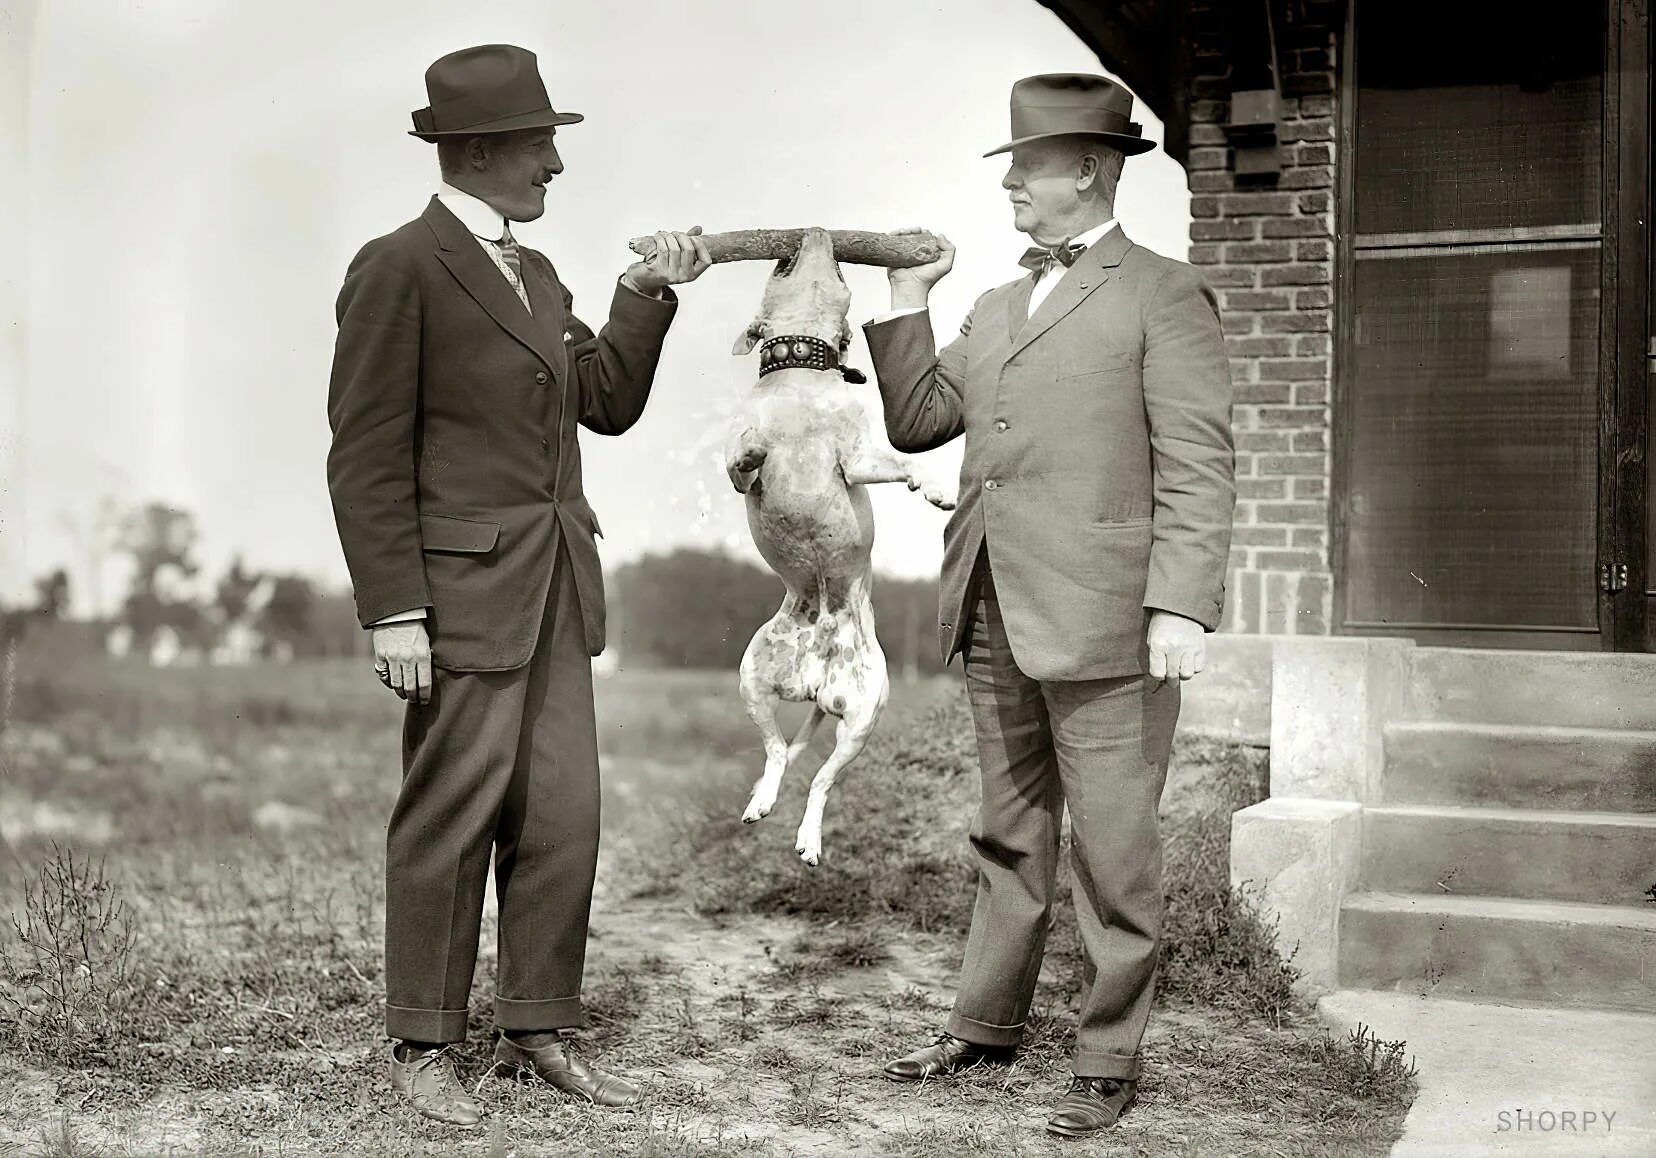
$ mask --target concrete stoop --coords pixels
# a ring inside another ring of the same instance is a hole
[[[1382,1040],[1403,1040],[1418,1069],[1419,1092],[1392,1153],[1403,1158],[1502,1155],[1627,1158],[1656,1155],[1656,1015],[1506,1006],[1358,990],[1340,990],[1323,997],[1318,1008],[1326,1020],[1346,1031],[1363,1024]]]
[[[1271,796],[1232,820],[1232,879],[1261,898],[1312,992],[1359,988],[1446,998],[1656,1013],[1656,665],[1656,656],[1418,648],[1405,639],[1351,638],[1275,642],[1271,676]]]

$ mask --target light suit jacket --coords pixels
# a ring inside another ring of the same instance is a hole
[[[991,290],[978,299],[956,338],[938,353],[928,312],[905,315],[865,327],[892,444],[911,453],[966,436],[959,505],[946,528],[940,591],[939,637],[945,662],[961,649],[973,568],[981,546],[987,549],[1012,651],[1020,668],[1032,678],[1076,681],[1144,672],[1148,610],[1166,609],[1215,629],[1221,616],[1235,496],[1229,365],[1214,295],[1195,269],[1135,245],[1117,228],[1083,253],[1027,321],[1033,275]]]

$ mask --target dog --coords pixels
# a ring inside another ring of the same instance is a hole
[[[805,230],[797,255],[779,263],[768,279],[759,314],[738,338],[732,352],[741,356],[761,346],[759,381],[734,418],[726,449],[727,472],[736,490],[745,496],[749,527],[760,553],[787,586],[780,609],[751,639],[740,666],[740,695],[765,744],[765,766],[741,819],[752,824],[772,812],[786,768],[802,753],[826,716],[838,718],[835,747],[812,782],[795,849],[808,866],[821,863],[823,811],[839,774],[860,754],[887,702],[890,687],[885,657],[876,637],[871,595],[874,524],[866,484],[902,481],[944,511],[956,507],[954,491],[891,446],[882,425],[872,424],[857,386],[866,379],[841,365],[852,339],[848,315],[850,296],[825,229]],[[810,715],[790,744],[778,727],[775,708],[780,701],[812,703]]]

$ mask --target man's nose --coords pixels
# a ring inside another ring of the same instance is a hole
[[[544,163],[553,175],[561,174],[565,169],[555,145],[548,144]]]
[[[1015,167],[1009,167],[1009,168],[1001,183],[1004,189],[1011,190],[1018,188],[1021,184],[1021,178],[1017,175],[1017,171]]]

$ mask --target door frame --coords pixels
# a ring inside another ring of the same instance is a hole
[[[1600,625],[1609,647],[1619,651],[1651,650],[1647,594],[1652,576],[1647,561],[1649,504],[1647,466],[1650,403],[1647,359],[1651,273],[1648,220],[1651,209],[1650,33],[1649,0],[1609,0],[1606,68],[1604,263],[1602,318],[1614,329],[1601,348],[1600,573],[1610,568],[1612,583],[1600,583]],[[1618,572],[1626,566],[1625,583]]]

